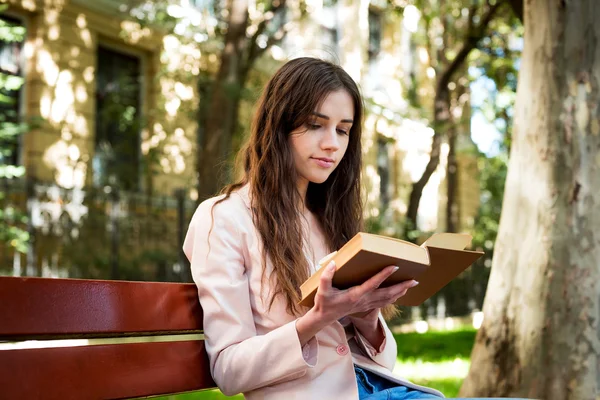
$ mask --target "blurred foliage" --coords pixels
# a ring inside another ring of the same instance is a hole
[[[513,108],[515,103],[517,86],[518,72],[522,52],[524,29],[520,21],[510,9],[505,9],[500,18],[495,19],[491,24],[490,34],[482,40],[481,44],[474,52],[470,64],[470,73],[471,79],[488,79],[486,86],[487,93],[482,104],[475,107],[475,109],[481,111],[488,121],[503,135],[503,139],[499,146],[500,152],[509,152],[512,133]]]
[[[475,106],[472,111],[480,111],[502,136],[496,155],[483,154],[474,148],[460,150],[464,156],[475,158],[480,175],[480,205],[472,231],[473,238],[472,247],[484,250],[486,254],[468,270],[452,282],[437,295],[420,308],[422,316],[436,314],[437,297],[444,296],[446,312],[450,315],[463,315],[469,312],[471,307],[480,308],[483,302],[501,211],[509,150],[519,62],[522,48],[523,26],[511,9],[506,5],[498,9],[496,17],[491,20],[482,39],[469,55],[468,62],[454,74],[450,82],[451,93],[457,93],[459,87],[470,87],[476,80],[485,82],[486,92],[482,103]],[[474,15],[474,21],[481,18],[484,1],[457,0],[442,2],[431,0],[408,0],[404,2],[395,2],[395,12],[403,13],[409,6],[415,6],[421,14],[420,28],[414,33],[415,45],[425,50],[428,56],[424,67],[411,76],[406,96],[415,110],[421,114],[412,117],[431,117],[431,96],[423,96],[419,90],[427,87],[429,78],[425,73],[428,67],[433,68],[436,77],[456,57],[458,49],[463,45],[464,33],[470,28],[468,15]],[[380,216],[365,219],[365,229],[369,232],[386,234],[419,244],[433,233],[422,231],[405,220],[398,226],[389,226],[381,213]],[[398,321],[411,318],[410,309],[406,309]],[[459,103],[454,98],[452,105],[456,107]]]
[[[19,137],[29,129],[26,124],[19,122],[19,112],[15,98],[19,97],[19,91],[23,84],[23,78],[0,71],[0,180],[9,180],[21,177],[26,173],[24,167],[15,164],[18,148]],[[25,228],[27,220],[21,209],[12,204],[11,199],[7,198],[4,190],[0,190],[0,240],[2,244],[20,252],[26,252],[29,235]],[[0,43],[3,47],[24,42],[25,28],[21,26],[0,18]],[[7,4],[0,6],[0,13],[6,9]]]

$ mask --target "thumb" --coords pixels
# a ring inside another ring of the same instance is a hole
[[[335,273],[336,269],[335,261],[332,260],[324,269],[321,275],[320,279],[319,288],[318,290],[322,292],[324,291],[328,291],[332,289],[332,280]]]

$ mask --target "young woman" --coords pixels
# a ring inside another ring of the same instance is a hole
[[[202,202],[193,216],[183,249],[189,259],[204,315],[205,341],[214,380],[226,396],[242,392],[249,399],[417,399],[444,397],[439,391],[415,385],[391,374],[397,355],[395,341],[380,312],[418,283],[410,281],[386,288],[377,288],[396,268],[391,265],[360,286],[345,290],[331,288],[336,265],[329,263],[321,279],[314,307],[309,309],[298,306],[300,285],[318,268],[318,261],[342,246],[361,229],[362,213],[360,194],[362,99],[356,84],[339,66],[313,58],[299,58],[284,64],[269,81],[258,103],[248,144],[242,152],[244,171],[241,181],[224,189],[222,195]]]

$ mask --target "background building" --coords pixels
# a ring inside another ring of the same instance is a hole
[[[28,254],[20,255],[2,248],[1,263],[4,273],[52,276],[71,276],[137,279],[180,279],[186,262],[178,248],[194,208],[197,122],[203,71],[214,71],[219,61],[201,32],[187,42],[161,25],[137,23],[121,2],[108,0],[89,2],[81,0],[11,0],[0,18],[27,30],[23,43],[0,43],[0,68],[3,73],[23,77],[25,83],[19,91],[10,91],[22,120],[41,119],[21,139],[12,162],[26,167],[27,179],[4,186],[11,200],[27,210],[32,245]],[[352,0],[289,1],[286,19],[297,21],[281,43],[270,48],[255,68],[251,85],[255,91],[284,60],[310,54],[338,62],[361,84],[367,108],[364,136],[364,191],[370,225],[387,234],[400,236],[412,182],[419,177],[428,161],[433,131],[428,125],[432,106],[433,80],[424,49],[417,44],[419,13],[414,7],[394,8],[384,1]],[[470,138],[469,107],[465,107],[459,139],[459,169],[458,202],[461,230],[471,229],[478,206],[478,174]],[[442,147],[442,161],[425,189],[418,217],[422,231],[444,230],[447,144]],[[204,21],[212,11],[210,1],[180,2],[188,21]],[[243,126],[248,126],[253,104],[252,96],[241,104],[240,120]]]

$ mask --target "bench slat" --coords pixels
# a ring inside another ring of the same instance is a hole
[[[105,399],[126,398],[173,393],[211,388],[216,386],[209,373],[208,362],[203,341],[183,341],[166,343],[144,343],[18,350],[0,350],[0,398],[13,399],[45,399],[49,400],[86,399]]]
[[[0,286],[0,339],[13,340],[47,336],[56,337],[79,334],[86,336],[118,335],[123,337],[123,332],[140,333],[190,331],[202,331],[202,311],[198,301],[197,290],[195,284],[64,279],[2,277]]]

